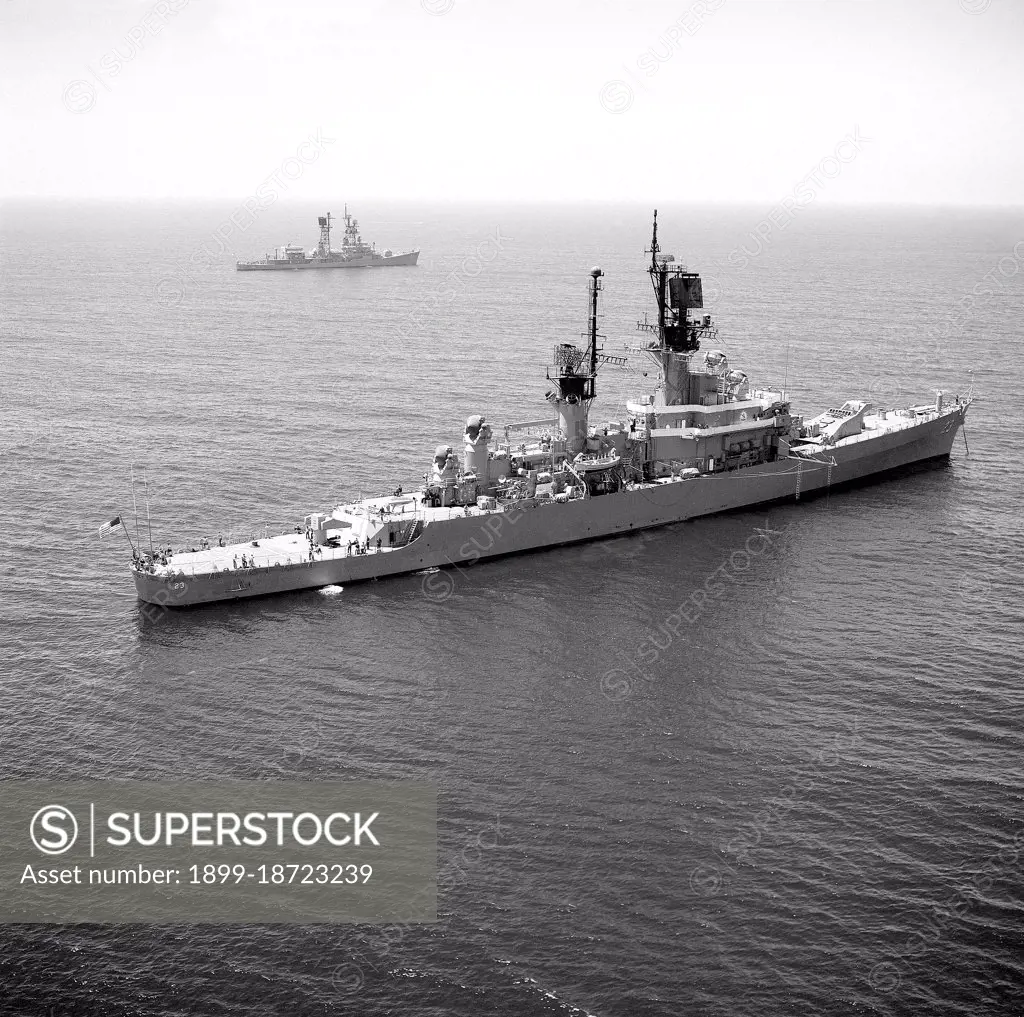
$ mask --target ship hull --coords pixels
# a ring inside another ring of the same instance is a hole
[[[603,538],[767,503],[793,500],[829,488],[856,483],[914,463],[948,456],[968,407],[960,405],[931,420],[907,428],[828,448],[814,460],[796,456],[725,473],[711,474],[581,500],[506,507],[505,511],[473,513],[425,526],[421,535],[404,547],[374,553],[282,566],[174,576],[134,572],[138,596],[145,602],[167,607],[181,607],[356,582],[419,571],[475,563],[479,560]]]
[[[389,257],[382,256],[375,258],[365,257],[346,260],[313,260],[293,263],[269,261],[255,262],[240,262],[235,265],[238,271],[273,271],[318,270],[356,268],[393,267],[413,266],[417,264],[419,252],[415,251]]]

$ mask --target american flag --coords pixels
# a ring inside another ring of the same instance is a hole
[[[99,535],[102,536],[122,523],[120,515],[118,515],[100,527],[99,528]]]

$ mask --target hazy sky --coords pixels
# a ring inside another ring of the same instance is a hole
[[[820,200],[1024,204],[1024,0],[514,0],[85,0],[0,0],[0,77],[3,95],[0,192],[6,195],[244,197],[275,173],[287,181],[287,197],[418,198],[778,201],[815,170],[825,168]]]

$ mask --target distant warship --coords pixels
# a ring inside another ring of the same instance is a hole
[[[331,232],[333,217],[331,213],[318,217],[320,240],[315,250],[308,253],[299,245],[286,245],[275,248],[274,256],[268,254],[261,260],[235,263],[237,271],[254,271],[405,266],[415,266],[420,252],[416,250],[407,253],[395,254],[389,249],[379,253],[373,244],[366,244],[360,235],[358,221],[348,213],[346,204],[344,212],[345,227],[341,250],[331,249]]]
[[[660,372],[656,393],[626,403],[627,419],[592,425],[588,418],[602,364],[624,364],[626,359],[603,354],[598,333],[598,302],[603,272],[594,267],[589,279],[589,326],[585,345],[558,343],[549,369],[548,413],[540,419],[506,425],[498,438],[482,415],[467,418],[460,459],[451,445],[438,445],[420,490],[363,499],[307,515],[291,532],[238,544],[167,553],[135,551],[131,567],[140,600],[175,607],[353,582],[474,562],[481,559],[607,537],[753,505],[789,500],[917,462],[947,456],[973,397],[946,401],[940,391],[932,404],[887,410],[853,398],[808,420],[793,414],[785,391],[758,388],[717,349],[701,350],[702,343],[714,344],[718,333],[703,305],[701,277],[660,254],[655,213],[649,272],[657,304],[657,322],[641,322],[644,341],[628,349],[652,360]]]

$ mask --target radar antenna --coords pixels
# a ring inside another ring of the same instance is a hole
[[[650,352],[689,354],[700,348],[701,336],[707,337],[710,319],[696,313],[703,308],[701,279],[698,273],[686,271],[686,265],[674,264],[676,258],[670,254],[662,254],[658,239],[657,210],[654,210],[651,245],[649,249],[651,263],[648,272],[651,277],[657,304],[658,317],[657,324],[649,323],[646,319],[638,324],[638,329],[656,333],[657,341],[646,348]]]

